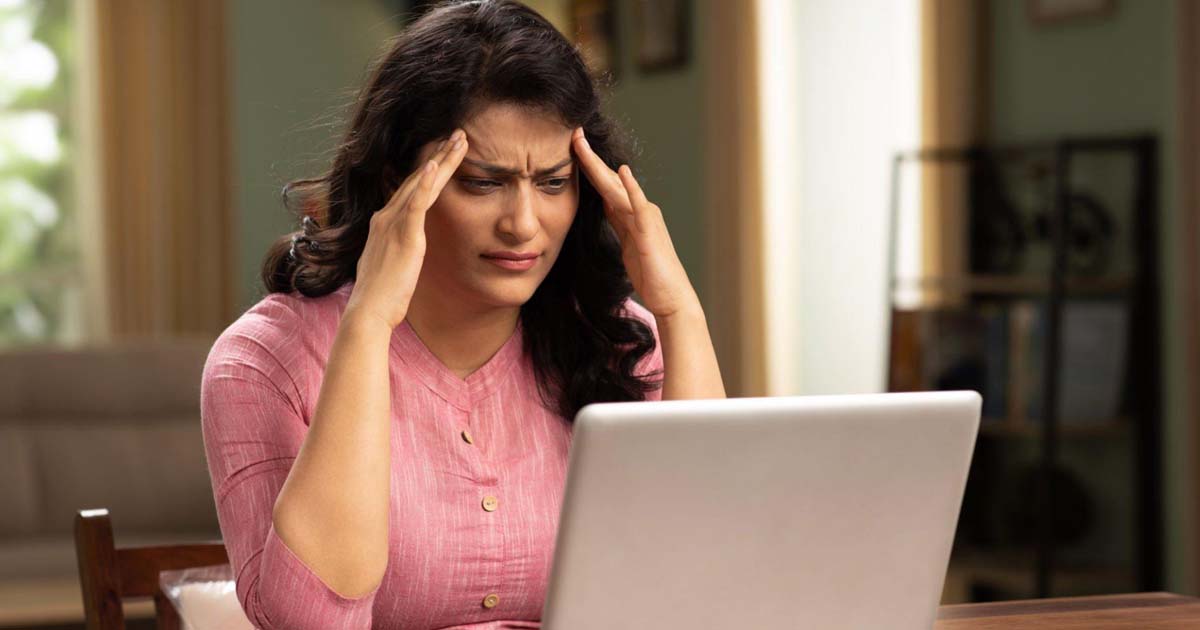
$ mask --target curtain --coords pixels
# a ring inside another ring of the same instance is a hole
[[[923,148],[967,148],[984,140],[987,125],[986,114],[988,98],[988,0],[921,0],[921,143]],[[967,245],[968,172],[962,163],[923,162],[920,169],[921,191],[922,276],[941,280],[959,278],[968,272]],[[948,305],[962,296],[934,288],[921,294],[921,302],[927,305]]]
[[[224,3],[201,0],[93,0],[96,75],[101,233],[103,254],[101,280],[110,337],[219,333],[234,316],[231,213],[230,208],[230,153]]]
[[[707,69],[705,101],[705,202],[707,271],[706,294],[709,304],[705,312],[729,397],[766,395],[766,360],[762,196],[760,176],[759,95],[754,4],[711,0],[700,5],[708,14],[703,22],[708,30],[697,41],[721,43],[698,48]]]

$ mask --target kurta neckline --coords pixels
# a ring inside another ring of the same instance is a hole
[[[519,319],[513,332],[503,345],[481,366],[464,379],[460,377],[433,354],[416,333],[406,318],[393,332],[390,342],[390,351],[412,368],[423,384],[447,402],[464,411],[469,411],[480,401],[495,393],[513,371],[513,366],[523,353],[523,329]],[[341,288],[347,298],[353,284],[352,280]]]

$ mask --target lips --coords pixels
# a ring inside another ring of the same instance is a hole
[[[521,258],[519,259],[505,258],[496,256],[484,255],[483,258],[490,263],[496,266],[510,271],[521,272],[527,271],[533,269],[538,263],[537,256]]]
[[[490,252],[483,254],[484,257],[508,260],[520,261],[532,259],[539,257],[537,253],[500,252]]]

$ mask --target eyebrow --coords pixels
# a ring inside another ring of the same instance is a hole
[[[463,162],[494,175],[515,176],[520,175],[520,170],[464,158]],[[547,168],[537,170],[534,174],[535,177],[549,175],[570,164],[575,160],[570,156],[564,160],[557,164]]]

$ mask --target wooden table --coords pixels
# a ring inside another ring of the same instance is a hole
[[[1078,630],[1157,630],[1200,629],[1200,599],[1167,593],[1143,593],[1139,594],[1016,601],[1011,602],[949,605],[940,607],[935,630],[1042,630],[1055,629]],[[6,589],[0,584],[0,627],[20,627],[27,624],[79,622],[83,617],[77,578],[63,580],[26,583]],[[124,607],[127,618],[153,618],[153,606],[150,600],[126,600]]]
[[[1200,628],[1200,599],[1160,592],[1119,595],[1029,600],[993,603],[948,605],[940,607],[935,630],[1042,630],[1056,629],[1079,630],[1176,630]]]

